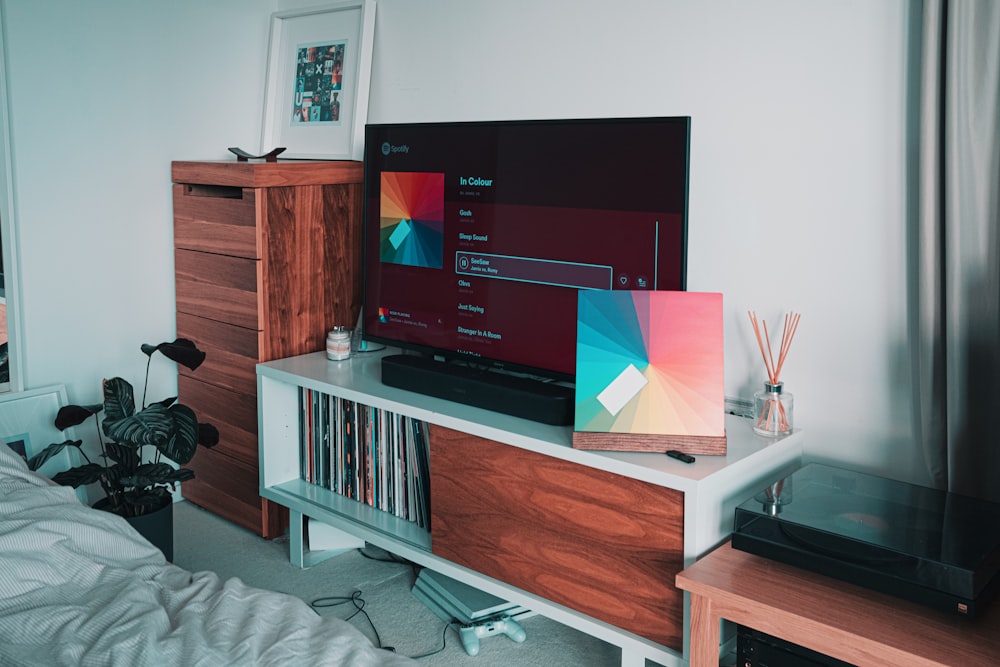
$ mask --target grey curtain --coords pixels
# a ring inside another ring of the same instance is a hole
[[[995,0],[927,0],[914,4],[918,74],[915,78],[917,112],[915,121],[916,169],[910,180],[916,191],[909,244],[909,330],[913,384],[914,431],[937,487],[1000,502],[1000,364],[1000,3]]]

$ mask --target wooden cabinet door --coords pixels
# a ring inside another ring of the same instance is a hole
[[[432,551],[437,555],[679,651],[683,649],[683,593],[673,585],[675,575],[683,568],[683,494],[677,491],[437,426],[431,426],[430,445]]]

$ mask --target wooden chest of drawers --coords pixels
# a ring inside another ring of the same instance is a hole
[[[290,162],[172,162],[175,245],[177,335],[195,341],[206,353],[206,361],[195,374],[181,368],[178,395],[195,410],[201,420],[217,425],[221,443],[211,450],[201,449],[189,465],[197,476],[182,487],[185,498],[267,538],[279,536],[288,524],[282,509],[259,497],[256,363],[324,349],[326,332],[336,325],[354,326],[361,306],[362,163],[350,161]]]

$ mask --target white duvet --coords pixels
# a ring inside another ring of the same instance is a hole
[[[285,594],[248,587],[236,578],[223,582],[212,572],[191,573],[171,564],[120,517],[81,505],[72,489],[53,485],[46,479],[29,471],[20,457],[0,443],[0,666],[176,666],[275,665],[401,666],[418,664],[413,660],[373,647],[370,641],[345,621],[317,616],[302,600]]]

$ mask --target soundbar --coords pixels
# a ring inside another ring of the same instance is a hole
[[[381,362],[382,383],[386,385],[551,425],[572,425],[574,418],[574,390],[569,386],[434,360],[428,357],[400,354],[385,356]]]

